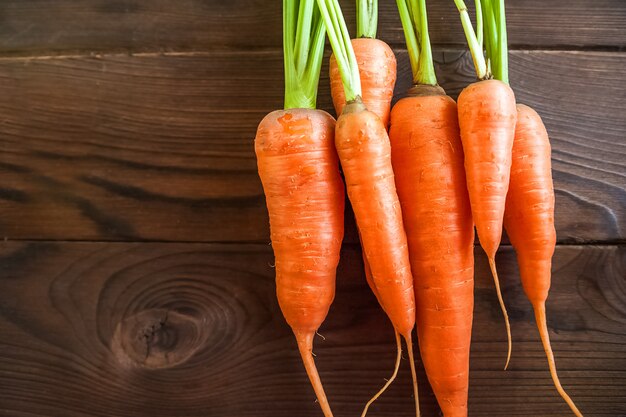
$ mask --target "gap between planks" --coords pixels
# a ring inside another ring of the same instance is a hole
[[[239,55],[243,53],[262,54],[271,54],[282,53],[282,48],[272,47],[263,47],[259,48],[230,48],[226,49],[177,51],[166,50],[154,51],[139,51],[122,49],[106,51],[87,51],[83,50],[71,51],[61,51],[47,55],[32,55],[16,53],[3,55],[0,50],[0,61],[41,60],[116,57],[146,57],[150,58],[163,56],[168,57],[186,57],[218,55]],[[600,45],[592,46],[562,45],[547,46],[533,45],[521,45],[517,46],[509,46],[509,52],[535,52],[558,53],[594,53],[620,54],[626,52],[626,45],[620,46],[610,46]],[[456,52],[467,49],[463,44],[442,44],[433,45],[433,49],[439,52]],[[407,51],[405,44],[390,43],[389,46],[396,52],[402,53]]]
[[[189,240],[154,240],[150,239],[142,240],[138,239],[130,240],[73,239],[51,239],[23,238],[9,239],[5,238],[0,242],[5,243],[61,243],[78,244],[82,243],[89,244],[174,244],[199,245],[232,246],[266,246],[271,247],[271,242],[254,240],[246,241],[229,241],[209,240],[205,241]],[[557,243],[556,247],[613,247],[626,246],[626,239],[620,239],[616,240],[575,242],[565,242]],[[360,244],[356,242],[343,242],[341,247],[348,248],[353,248],[360,247]],[[510,248],[513,246],[509,243],[498,246],[501,248]],[[480,247],[480,243],[475,243],[474,248]]]

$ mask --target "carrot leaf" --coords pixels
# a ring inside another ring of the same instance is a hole
[[[283,41],[285,84],[285,91],[284,108],[315,108],[320,73],[323,57],[325,33],[323,21],[314,0],[283,0]]]

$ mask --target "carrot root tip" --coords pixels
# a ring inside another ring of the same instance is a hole
[[[498,300],[504,317],[508,343],[508,350],[504,370],[507,370],[512,354],[512,337],[511,332],[510,323],[507,310],[503,299],[499,282],[499,278],[497,272],[495,261],[494,257],[489,257],[489,263],[494,282],[496,289]]]
[[[396,378],[399,368],[402,354],[401,341],[398,332],[395,332],[397,348],[397,353],[396,360],[393,373],[389,379],[385,379],[386,382],[380,390],[367,402],[361,415],[361,417],[365,417],[367,413],[369,408],[386,390]]]
[[[312,351],[314,333],[303,333],[295,332],[298,348],[300,352],[307,375],[308,375],[316,396],[316,401],[319,403],[325,417],[333,417],[333,415],[317,370],[314,359],[314,354]]]
[[[536,321],[540,336],[546,355],[548,361],[550,374],[555,387],[559,394],[568,405],[574,414],[578,417],[584,417],[573,401],[570,396],[566,393],[561,384],[557,372],[553,352],[551,346],[547,324],[545,307],[545,303],[538,303],[533,305]]]
[[[419,403],[419,398],[417,378],[414,358],[413,351],[413,347],[411,335],[409,332],[408,336],[405,336],[409,358],[411,372],[413,383],[413,391],[415,403],[416,413],[416,417],[420,417],[421,415]]]

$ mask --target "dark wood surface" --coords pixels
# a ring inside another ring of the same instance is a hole
[[[53,1],[33,0],[3,0],[0,4],[0,50],[7,54],[18,55],[66,53],[70,51],[86,52],[119,50],[140,52],[153,51],[196,51],[279,47],[281,43],[281,2],[268,0],[114,0],[57,0]],[[621,49],[626,43],[626,3],[622,0],[512,0],[507,3],[509,39],[513,48],[570,48]],[[452,0],[439,0],[428,3],[432,42],[439,45],[465,46],[460,20]],[[404,46],[404,40],[395,1],[380,1],[379,38],[397,46]],[[341,0],[349,27],[354,30],[355,2],[351,0]],[[473,1],[466,1],[469,7],[473,8]]]
[[[242,245],[126,243],[8,242],[0,245],[0,334],[4,335],[0,351],[0,415],[7,416],[285,416],[320,416],[301,365],[290,330],[282,318],[275,299],[271,249],[266,245]],[[549,327],[563,383],[587,417],[626,416],[626,319],[625,286],[626,250],[615,246],[560,246],[554,258],[554,283],[548,303]],[[510,370],[502,371],[506,347],[504,327],[483,252],[477,249],[475,325],[473,331],[470,416],[570,416],[567,409],[552,387],[529,304],[522,292],[511,247],[503,247],[498,256],[505,296],[512,321],[514,348]],[[336,299],[315,343],[316,359],[337,416],[357,415],[364,402],[384,381],[393,366],[394,346],[391,327],[361,276],[362,267],[359,248],[350,245],[343,250]],[[408,365],[405,360],[399,380],[371,411],[376,416],[412,416]],[[435,402],[419,363],[424,416],[436,416]]]
[[[0,131],[3,137],[3,151],[0,155],[0,177],[7,179],[0,187],[0,235],[12,239],[219,241],[268,241],[267,213],[252,148],[257,122],[268,112],[282,106],[281,52],[258,52],[223,52],[162,55],[0,59],[0,106],[3,110]],[[623,138],[626,122],[626,53],[594,52],[515,51],[511,55],[511,79],[519,101],[534,106],[544,118],[552,139],[555,187],[557,191],[557,227],[559,242],[618,241],[626,237],[626,147]],[[474,78],[469,53],[440,52],[438,70],[441,84],[454,96]],[[399,50],[398,96],[403,95],[410,83],[410,71],[406,51]],[[332,112],[327,75],[321,81],[319,105]],[[347,240],[357,241],[353,227],[349,228]]]
[[[156,0],[0,0],[0,238],[0,374],[0,417],[313,417],[321,415],[301,365],[292,336],[279,311],[276,300],[265,202],[257,175],[252,143],[257,123],[267,112],[283,106],[280,1]],[[626,417],[626,3],[622,0],[508,0],[507,9],[511,46],[511,81],[519,101],[534,106],[544,118],[552,141],[558,239],[548,311],[549,325],[562,382],[587,417]],[[497,258],[513,328],[514,348],[510,370],[502,371],[506,346],[502,321],[483,252],[476,249],[476,297],[471,369],[470,416],[567,417],[572,415],[553,389],[529,304],[521,290],[513,250],[504,244]],[[314,350],[336,417],[359,415],[362,405],[390,374],[395,352],[390,326],[364,282],[352,215],[348,207],[346,241],[338,274],[337,296]],[[439,81],[453,97],[475,77],[452,0],[428,2]],[[392,45],[399,59],[396,101],[410,85],[410,71],[394,1],[380,1],[380,36]],[[398,380],[371,410],[371,416],[413,416],[406,360]],[[419,363],[423,417],[439,417],[438,408]],[[332,110],[325,65],[319,93],[319,107]],[[354,1],[341,1],[351,27]]]

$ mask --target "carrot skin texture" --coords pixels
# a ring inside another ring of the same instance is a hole
[[[338,159],[334,146],[335,119],[325,111],[306,109],[290,109],[271,112],[263,119],[258,127],[255,143],[259,175],[263,185],[269,214],[272,245],[275,256],[276,280],[278,302],[286,320],[294,332],[305,367],[325,416],[332,417],[331,412],[312,357],[312,347],[314,334],[325,319],[335,294],[335,281],[344,229],[343,219],[345,198],[343,182],[339,172]]]
[[[474,83],[464,89],[458,97],[458,118],[465,159],[465,168],[472,212],[480,243],[489,258],[494,258],[501,240],[505,204],[509,181],[511,162],[511,156],[517,113],[514,94],[509,86],[499,80],[487,80]]]
[[[415,326],[415,304],[406,237],[402,222],[402,214],[396,191],[390,155],[390,145],[386,130],[380,119],[376,114],[365,109],[362,103],[350,103],[338,119],[335,134],[335,143],[345,177],[347,190],[355,215],[361,236],[364,252],[370,268],[372,280],[381,304],[397,331],[406,338]]]
[[[384,42],[378,39],[365,38],[351,39],[351,41],[358,63],[362,89],[362,100],[366,107],[380,117],[385,127],[389,125],[389,117],[394,88],[396,80],[397,64],[395,56],[391,48]],[[346,103],[345,94],[339,70],[334,55],[330,55],[330,71],[331,94],[337,115],[341,115]]]
[[[466,184],[462,146],[459,134],[456,103],[445,94],[402,98],[392,109],[390,131],[393,167],[407,235],[415,291],[417,327],[420,350],[426,373],[445,417],[466,417],[469,380],[469,359],[473,312],[473,283],[474,261],[473,256],[474,228]]]
[[[510,184],[506,202],[504,225],[517,256],[523,288],[534,309],[537,325],[548,361],[551,376],[558,392],[577,416],[582,417],[582,414],[562,387],[558,377],[546,322],[545,304],[551,283],[551,262],[556,244],[556,231],[554,225],[554,215],[555,199],[551,167],[551,149],[547,132],[539,115],[530,107],[523,105],[517,105],[518,114],[515,137],[512,153],[512,162]]]

